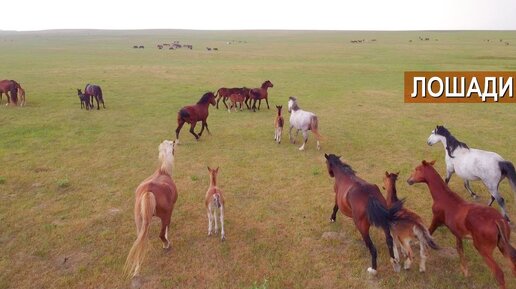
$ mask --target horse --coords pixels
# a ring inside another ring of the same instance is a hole
[[[103,105],[104,110],[105,108],[105,106],[103,98],[102,90],[100,86],[93,84],[88,84],[85,86],[84,93],[85,94],[91,96],[91,107],[93,107],[93,99],[94,97],[97,103],[97,110],[101,109],[100,108],[99,105],[99,100]]]
[[[170,249],[170,242],[168,238],[169,226],[171,217],[178,195],[176,186],[171,176],[175,157],[175,141],[164,140],[159,146],[159,157],[160,165],[154,173],[142,182],[140,183],[135,192],[135,197],[134,216],[137,232],[137,237],[127,257],[124,269],[126,274],[134,276],[138,275],[147,250],[149,240],[148,236],[152,217],[156,216],[161,219],[161,230],[159,236],[163,244],[164,249]]]
[[[213,234],[218,235],[218,229],[217,216],[216,211],[219,210],[221,229],[221,240],[224,241],[225,240],[224,219],[224,198],[221,189],[217,187],[217,176],[219,171],[219,167],[212,169],[208,165],[208,169],[210,177],[210,184],[205,196],[205,206],[207,211],[208,223],[208,236],[211,236]],[[212,224],[214,221],[214,231]]]
[[[245,98],[245,103],[248,108],[250,107],[247,103],[247,101],[249,97],[249,89],[245,87],[241,88],[227,88],[223,87],[218,89],[215,95],[217,97],[216,102],[216,108],[219,109],[218,105],[221,98],[226,108],[228,108],[228,104],[227,106],[226,101],[232,94],[240,94],[244,96]]]
[[[18,98],[18,88],[21,87],[16,81],[12,80],[1,80],[0,83],[0,101],[1,103],[2,94],[5,93],[7,100],[7,104],[5,105],[9,105],[11,103],[11,99],[15,106],[16,104],[17,106]]]
[[[396,222],[400,220],[398,215],[404,204],[400,201],[396,202],[390,207],[388,207],[385,199],[376,185],[369,183],[357,176],[351,166],[341,161],[339,156],[332,154],[329,155],[325,154],[327,169],[330,176],[335,178],[334,190],[335,192],[335,203],[330,220],[334,222],[336,218],[337,211],[339,210],[345,215],[353,219],[355,226],[359,231],[371,256],[371,266],[367,270],[368,274],[376,275],[377,271],[377,251],[369,235],[369,229],[371,225],[381,228],[384,232],[389,252],[391,264],[396,272],[400,271],[399,259],[395,258],[393,247],[393,239],[390,232],[390,227]]]
[[[245,100],[245,96],[239,93],[234,93],[229,96],[230,101],[231,101],[229,109],[228,107],[228,112],[231,112],[231,110],[234,106],[236,112],[237,109],[237,105],[239,102],[240,106],[240,112],[242,109],[242,104],[243,104]]]
[[[279,106],[276,105],[277,111],[277,115],[274,122],[275,129],[274,140],[279,144],[281,143],[282,131],[283,131],[284,121],[282,114],[281,116],[282,107],[281,105]]]
[[[77,94],[80,100],[81,104],[81,108],[82,110],[84,106],[86,110],[89,110],[94,108],[91,102],[90,101],[90,96],[87,94],[83,94],[81,90],[82,89],[77,89]]]
[[[423,160],[421,164],[416,167],[407,181],[410,186],[416,183],[426,183],[430,191],[433,201],[432,209],[433,215],[432,222],[429,228],[430,235],[441,225],[445,225],[456,238],[456,248],[460,259],[462,272],[467,278],[468,274],[468,270],[463,250],[462,238],[472,237],[474,246],[483,258],[495,277],[501,289],[506,289],[503,272],[493,258],[492,254],[495,247],[498,247],[503,256],[509,260],[513,275],[516,276],[516,251],[510,243],[510,226],[508,221],[498,211],[491,207],[467,202],[456,193],[451,190],[446,183],[437,172],[433,166],[436,161],[428,162]]]
[[[288,103],[288,110],[290,114],[290,120],[289,139],[291,143],[295,143],[296,139],[292,138],[292,128],[296,127],[296,138],[300,130],[302,130],[304,140],[303,145],[298,150],[304,150],[306,144],[308,139],[308,130],[311,130],[316,138],[317,142],[317,149],[320,150],[320,142],[321,136],[318,131],[318,117],[314,113],[302,110],[298,105],[296,97],[290,96]]]
[[[20,106],[24,106],[26,102],[25,94],[25,90],[18,84],[18,94],[20,101]]]
[[[414,256],[411,246],[411,241],[418,240],[420,248],[420,257],[419,272],[425,272],[426,270],[427,249],[431,248],[437,251],[438,247],[433,240],[428,230],[425,226],[420,216],[405,207],[400,210],[399,214],[405,219],[392,225],[391,231],[394,241],[394,254],[397,260],[399,258],[398,247],[406,258],[404,262],[404,269],[406,270],[410,269]],[[387,206],[389,207],[399,201],[396,189],[396,183],[399,173],[389,173],[386,171],[383,180],[384,188],[388,194],[386,198]]]
[[[516,173],[514,165],[510,162],[505,160],[498,154],[493,152],[470,148],[464,143],[459,141],[443,126],[438,126],[432,131],[426,143],[431,146],[441,141],[445,149],[446,175],[445,182],[448,184],[453,173],[456,172],[458,176],[464,180],[464,186],[474,199],[478,195],[472,190],[469,184],[469,180],[481,180],[490,192],[491,198],[488,204],[490,207],[495,199],[498,203],[505,218],[510,221],[505,208],[505,202],[498,190],[500,182],[506,177],[508,178],[513,191],[516,195]]]
[[[181,129],[185,122],[191,125],[189,132],[192,133],[197,141],[202,134],[205,127],[209,134],[211,134],[208,128],[208,125],[206,121],[209,114],[209,103],[213,106],[216,104],[214,92],[206,92],[200,99],[197,103],[198,104],[186,106],[180,109],[177,116],[178,126],[176,130],[176,142],[179,142],[179,133]],[[195,126],[198,121],[202,121],[202,126],[201,130],[198,135],[194,131]]]
[[[260,109],[261,101],[263,98],[266,101],[268,109],[271,109],[269,108],[268,99],[268,88],[272,88],[273,86],[272,82],[268,80],[264,81],[266,82],[263,82],[260,88],[254,88],[250,90],[249,95],[250,99],[254,100],[253,101],[252,107],[253,111],[256,111],[256,101],[259,101],[258,105],[258,109]]]

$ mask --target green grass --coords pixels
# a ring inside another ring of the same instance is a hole
[[[516,32],[311,32],[260,31],[236,32],[170,31],[61,31],[33,33],[0,33],[1,78],[17,79],[27,91],[26,108],[0,107],[0,263],[0,288],[128,288],[131,282],[122,277],[122,267],[136,234],[132,215],[135,187],[157,167],[157,148],[162,139],[175,139],[176,114],[181,106],[197,102],[203,92],[225,86],[257,87],[267,78],[275,84],[270,91],[270,106],[285,104],[289,96],[297,95],[301,107],[319,114],[321,131],[325,138],[318,152],[311,136],[305,152],[299,152],[284,132],[282,145],[273,142],[275,109],[234,113],[210,108],[209,124],[212,135],[204,135],[197,143],[184,127],[173,174],[179,193],[170,231],[172,250],[164,253],[160,248],[158,221],[151,226],[151,249],[142,269],[143,288],[494,288],[496,282],[469,240],[464,243],[471,276],[465,279],[460,273],[458,256],[453,251],[454,239],[446,228],[438,229],[434,235],[442,250],[431,253],[425,275],[413,270],[396,274],[390,269],[383,233],[372,229],[372,237],[379,251],[379,276],[371,278],[365,273],[371,259],[351,220],[339,214],[336,224],[328,223],[334,199],[333,181],[326,172],[323,152],[341,155],[363,178],[380,185],[384,171],[400,171],[399,196],[407,198],[406,206],[419,213],[428,224],[431,217],[431,199],[425,185],[408,186],[404,181],[421,159],[436,159],[439,172],[444,173],[444,152],[442,146],[428,147],[425,140],[436,124],[445,124],[455,136],[472,147],[496,151],[506,159],[516,162],[514,147],[516,132],[516,105],[483,104],[403,104],[403,72],[409,70],[516,70]],[[208,237],[203,198],[209,182],[206,166],[220,166],[219,183],[226,197],[226,242]],[[103,88],[107,110],[83,111],[75,91],[88,83],[97,83]],[[194,44],[194,50],[158,50],[154,45],[174,40]],[[512,219],[516,219],[514,196],[505,180],[500,187]],[[498,251],[495,256],[503,268],[509,288],[516,288],[516,281]],[[343,232],[346,239],[329,241],[320,238],[327,231]],[[470,200],[458,176],[451,180],[451,187]],[[477,181],[472,186],[487,203],[488,191]],[[496,41],[485,42],[487,38],[508,40],[510,47]],[[350,44],[353,39],[378,40],[361,44]],[[228,40],[244,40],[248,43],[226,45]],[[220,47],[218,52],[206,52],[205,47]],[[440,41],[418,41],[419,35]],[[146,45],[145,49],[131,49],[136,44]]]

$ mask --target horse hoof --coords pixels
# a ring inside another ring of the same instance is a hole
[[[333,223],[337,220],[333,218],[330,218],[330,222]]]
[[[367,271],[370,275],[375,276],[377,274],[377,270],[374,269],[370,267],[367,269]]]
[[[225,235],[222,235],[221,240],[221,241],[225,241],[226,240]]]
[[[304,147],[300,147],[299,150],[299,151],[303,151],[304,149]]]

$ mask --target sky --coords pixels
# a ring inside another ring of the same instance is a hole
[[[183,29],[216,30],[269,29],[304,30],[516,30],[516,0],[432,0],[428,1],[412,0],[296,0],[263,0],[257,1],[239,0],[213,0],[209,1],[193,0],[148,0],[142,1],[84,0],[16,0],[9,3],[9,13],[4,8],[0,22],[0,30],[15,30],[22,31],[56,29]]]

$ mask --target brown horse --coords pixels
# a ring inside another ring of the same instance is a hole
[[[84,90],[84,94],[90,96],[91,98],[91,107],[94,107],[93,100],[94,99],[96,100],[97,104],[97,110],[101,109],[100,108],[99,105],[99,101],[103,104],[103,108],[105,109],[105,105],[104,103],[102,90],[100,86],[93,84],[87,84]]]
[[[2,94],[5,93],[7,100],[7,104],[8,106],[11,102],[16,106],[18,103],[18,89],[22,87],[16,81],[12,80],[1,80],[0,83],[0,103],[2,98]]]
[[[388,208],[385,199],[376,185],[369,183],[355,175],[355,171],[347,164],[342,162],[339,156],[332,154],[329,155],[325,154],[327,169],[330,176],[335,178],[334,190],[335,192],[335,204],[330,221],[334,222],[336,218],[336,214],[339,209],[345,215],[353,219],[355,226],[359,231],[371,255],[371,261],[372,265],[366,271],[374,276],[377,272],[377,251],[369,235],[369,229],[371,225],[382,228],[386,237],[386,241],[394,270],[398,272],[400,270],[399,259],[395,259],[393,248],[393,240],[390,232],[390,228],[394,222],[399,221],[398,213],[402,208],[402,202],[398,201]]]
[[[129,252],[125,265],[124,270],[126,274],[138,275],[148,247],[148,241],[149,227],[153,216],[158,216],[161,220],[161,226],[160,239],[162,240],[164,249],[170,248],[170,242],[168,238],[169,225],[174,205],[178,197],[177,188],[171,176],[174,160],[175,142],[166,140],[159,145],[159,159],[161,163],[159,168],[149,177],[142,182],[137,188],[135,194],[134,216],[137,230],[137,238]]]
[[[223,88],[218,89],[215,95],[217,97],[216,102],[216,106],[217,110],[219,107],[218,105],[221,98],[226,108],[228,108],[226,101],[232,94],[239,94],[243,96],[244,96],[246,105],[249,109],[249,104],[248,106],[247,101],[249,97],[249,91],[251,90],[245,87],[239,88],[227,88],[223,87]]]
[[[275,128],[275,133],[274,138],[277,143],[280,144],[281,142],[282,133],[284,124],[284,120],[282,114],[281,116],[282,106],[276,106],[277,110],[277,116],[276,116],[274,124]]]
[[[506,289],[503,272],[493,258],[492,254],[495,247],[498,247],[503,256],[509,260],[513,275],[516,276],[516,250],[510,245],[510,227],[507,221],[496,209],[478,204],[469,203],[462,199],[459,195],[452,191],[433,167],[435,161],[429,162],[423,160],[421,165],[417,166],[407,182],[411,185],[415,183],[426,183],[429,188],[433,201],[432,209],[433,217],[429,230],[431,234],[440,226],[444,225],[448,227],[456,239],[456,248],[460,257],[462,273],[468,277],[468,269],[464,256],[462,239],[468,237],[472,237],[474,246],[483,258],[495,277],[500,288]]]
[[[205,206],[207,211],[208,221],[208,236],[211,236],[213,232],[215,235],[218,234],[218,229],[217,216],[216,211],[219,210],[220,219],[221,227],[221,240],[224,241],[225,240],[224,219],[224,206],[225,204],[223,195],[221,189],[217,187],[217,176],[219,171],[219,167],[212,169],[208,165],[208,169],[210,177],[210,185],[206,193],[205,198]],[[214,222],[214,232],[213,229],[212,222]]]
[[[428,230],[425,226],[420,216],[414,212],[403,207],[398,214],[405,220],[394,223],[390,230],[394,240],[394,253],[397,260],[399,257],[398,249],[399,247],[406,258],[404,264],[404,269],[409,270],[414,257],[410,242],[418,239],[420,248],[420,257],[419,272],[426,272],[426,261],[427,257],[426,252],[428,248],[437,249],[439,248],[434,242]],[[399,173],[391,173],[385,172],[385,175],[383,179],[384,187],[387,193],[386,201],[388,208],[399,201],[396,189],[396,183]]]
[[[205,127],[209,134],[211,134],[208,128],[208,125],[206,121],[209,113],[209,104],[215,106],[216,102],[213,92],[206,92],[200,99],[197,103],[198,104],[186,106],[180,109],[177,116],[178,126],[176,130],[176,142],[179,143],[179,133],[181,129],[185,122],[191,125],[189,132],[198,140],[202,134]],[[198,121],[202,121],[202,126],[201,130],[198,135],[194,131],[195,126]]]
[[[268,88],[272,88],[273,86],[272,82],[268,80],[266,80],[261,86],[260,88],[254,88],[250,90],[249,94],[250,98],[253,102],[252,107],[253,111],[256,111],[256,101],[259,101],[258,105],[258,109],[260,109],[261,101],[263,98],[266,101],[268,109],[271,109],[269,108],[268,99]]]
[[[237,105],[240,104],[240,112],[242,109],[242,104],[243,104],[245,100],[245,96],[239,93],[234,93],[229,96],[230,102],[230,107],[228,108],[228,112],[231,112],[231,109],[235,108],[235,112],[237,109]]]

